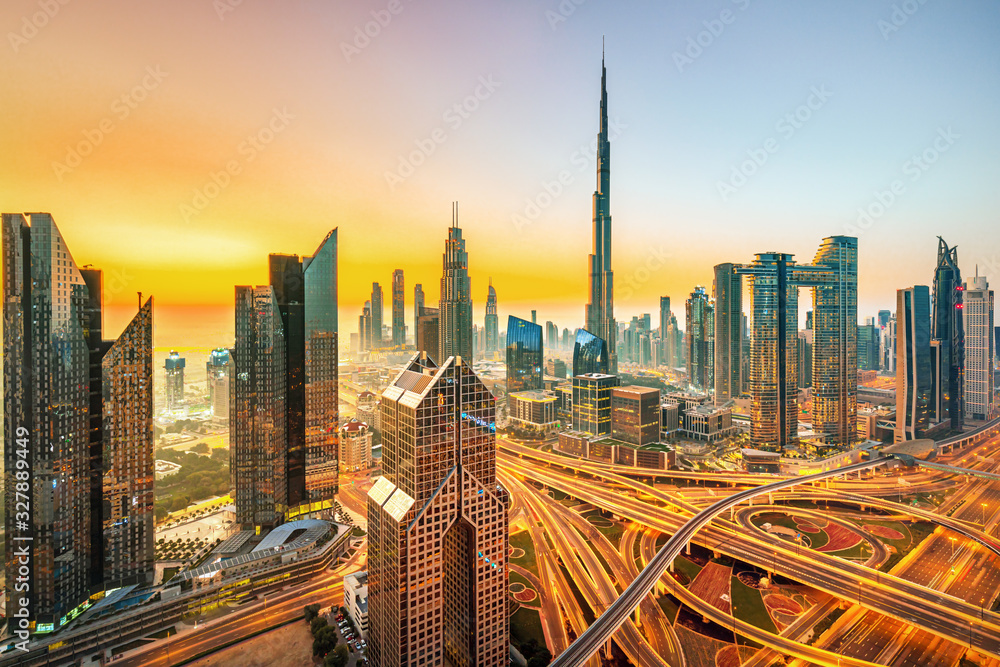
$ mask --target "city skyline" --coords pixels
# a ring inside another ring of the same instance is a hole
[[[598,41],[606,33],[616,172],[616,318],[654,311],[660,294],[679,300],[697,284],[710,284],[714,264],[751,261],[753,253],[774,250],[809,257],[813,238],[852,233],[859,208],[885,211],[859,230],[859,313],[892,307],[897,287],[926,282],[924,265],[934,266],[933,239],[947,222],[949,242],[968,249],[962,263],[988,276],[1000,266],[1000,247],[990,232],[999,135],[995,125],[997,64],[989,49],[997,22],[979,20],[986,2],[948,8],[924,5],[901,26],[891,25],[891,6],[852,4],[849,18],[830,7],[798,8],[777,19],[770,8],[738,1],[710,7],[695,3],[624,14],[590,4],[562,17],[557,6],[461,7],[447,3],[405,8],[357,53],[344,52],[371,16],[366,9],[231,7],[231,13],[180,2],[168,8],[68,7],[34,36],[12,43],[10,86],[27,101],[8,112],[8,149],[24,158],[0,171],[9,187],[6,210],[51,211],[78,255],[108,268],[108,330],[120,331],[134,312],[134,291],[157,295],[157,346],[218,345],[231,341],[232,285],[264,283],[263,252],[294,252],[332,221],[340,227],[344,269],[341,302],[347,313],[359,312],[369,283],[399,267],[425,285],[437,280],[435,259],[446,200],[462,200],[477,323],[481,320],[488,277],[502,294],[500,317],[537,308],[542,320],[584,327],[585,272],[594,162],[584,153],[592,140]],[[258,62],[249,37],[267,26],[277,44],[324,34],[266,67],[250,90],[233,96],[220,84]],[[211,177],[237,158],[242,140],[266,128],[273,139],[198,211],[194,190],[214,194]],[[378,81],[363,103],[420,110],[400,117],[388,111],[367,120],[332,104],[331,90],[348,95]],[[718,186],[770,137],[779,147],[725,202]],[[385,177],[438,126],[446,137],[413,173],[391,188]],[[218,36],[217,44],[183,53],[151,28],[156,23]],[[571,182],[526,226],[513,221],[565,169]],[[117,21],[133,23],[134,34],[67,59],[68,50],[113,28]],[[284,74],[305,59],[320,64],[316,80],[334,85],[288,87]],[[12,2],[0,14],[15,35],[34,4]],[[471,96],[476,110],[449,123],[441,115]],[[486,34],[450,30],[484,17],[497,20]],[[96,137],[77,167],[68,167],[67,153],[88,138]],[[446,46],[469,52],[465,62],[439,65]],[[431,74],[422,90],[405,82],[413,67]],[[924,171],[909,159],[926,151],[935,162]],[[776,127],[802,107],[809,121]],[[444,40],[438,49],[413,40],[429,33]],[[554,257],[545,242],[556,234],[563,239]],[[375,259],[362,250],[374,242],[385,248]],[[413,64],[390,70],[404,50]],[[348,137],[328,128],[347,125],[359,128]],[[135,150],[143,150],[143,167],[134,169]],[[870,75],[856,72],[860,59],[870,65]],[[549,288],[544,298],[533,289],[542,280]],[[114,129],[95,134],[104,118]],[[928,38],[942,47],[922,52]],[[801,63],[780,57],[794,51]]]

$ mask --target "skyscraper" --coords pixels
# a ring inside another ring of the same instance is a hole
[[[209,400],[212,407],[213,417],[228,423],[229,415],[230,352],[225,348],[217,348],[210,353],[206,366],[206,376],[209,393]]]
[[[236,522],[244,528],[272,527],[282,523],[288,506],[287,469],[285,335],[280,310],[272,286],[239,286],[235,287],[235,343],[231,357],[233,363],[230,406],[230,461],[231,485],[236,513]]]
[[[448,665],[506,666],[510,650],[507,606],[508,492],[497,482],[495,459],[495,400],[464,359],[449,358],[439,367],[425,353],[418,353],[382,394],[382,475],[368,493],[369,556],[368,567],[369,657],[373,667],[441,667]]]
[[[499,349],[499,336],[497,306],[497,295],[490,279],[486,304],[485,327],[485,356],[490,359]]]
[[[990,288],[986,277],[978,276],[978,270],[975,279],[965,284],[963,303],[965,331],[965,388],[966,412],[972,419],[979,420],[989,419],[994,413],[996,409],[993,388],[995,343],[994,338],[994,292]]]
[[[513,316],[509,316],[506,333],[506,388],[508,393],[543,389],[543,370],[544,356],[541,326]]]
[[[422,307],[420,315],[418,317],[416,327],[416,347],[417,351],[428,352],[432,352],[439,349],[440,317],[440,311],[436,308],[432,308]]]
[[[713,369],[715,393],[716,404],[741,396],[742,388],[742,290],[741,279],[734,264],[726,263],[715,266],[714,292],[715,304],[714,322],[715,326],[714,339],[714,365]],[[661,322],[663,322],[662,301],[661,296]]]
[[[858,366],[859,370],[880,370],[880,330],[871,317],[867,319],[870,321],[863,325],[858,325],[857,337],[858,355]]]
[[[444,359],[453,356],[460,356],[471,362],[473,358],[471,282],[468,273],[468,257],[461,229],[458,225],[458,205],[456,201],[453,205],[452,227],[450,227],[443,257],[443,273],[441,281],[440,311],[439,358]]]
[[[362,312],[359,318],[359,351],[369,351],[373,349],[372,340],[372,317],[371,300],[366,300],[363,306]]]
[[[659,315],[659,332],[662,341],[664,339],[669,324],[671,313],[669,296],[660,296]]]
[[[957,248],[950,248],[943,239],[939,237],[938,257],[933,286],[932,338],[939,340],[940,367],[934,367],[938,381],[940,403],[936,411],[942,419],[950,419],[952,430],[961,430],[964,416],[965,335],[963,317],[963,285],[957,257]]]
[[[688,380],[690,384],[707,392],[714,385],[713,374],[714,352],[714,308],[704,287],[698,285],[686,302],[687,362]]]
[[[405,300],[404,283],[404,275],[402,269],[397,269],[393,272],[392,281],[392,346],[395,348],[401,348],[405,346],[404,300]]]
[[[102,499],[103,509],[96,512],[102,521],[102,541],[94,546],[101,549],[104,587],[110,589],[135,584],[152,585],[155,568],[154,543],[155,522],[154,511],[153,354],[153,299],[149,298],[104,355],[102,363],[103,452]]]
[[[797,440],[797,368],[796,359],[797,345],[798,289],[789,285],[791,269],[794,264],[792,255],[781,253],[758,253],[753,264],[737,269],[743,275],[747,275],[751,285],[753,322],[750,369],[751,399],[751,443],[756,449],[779,450]]]
[[[915,286],[910,288],[897,290],[896,329],[897,333],[896,354],[896,423],[893,441],[898,442],[922,438],[930,423],[931,404],[934,392],[934,380],[931,355],[930,314],[930,292],[928,286]]]
[[[799,285],[813,287],[813,365],[812,376],[813,398],[812,423],[814,431],[830,444],[849,445],[857,439],[857,238],[844,236],[825,237],[815,256],[811,267],[796,267]]]
[[[573,429],[595,436],[610,436],[612,432],[612,390],[618,386],[618,376],[593,373],[574,376],[572,380],[572,403]]]
[[[370,349],[376,350],[383,348],[383,317],[384,313],[383,298],[383,292],[381,287],[378,282],[373,282],[372,287],[371,300],[371,330]]]
[[[612,253],[612,221],[610,211],[610,145],[608,137],[608,125],[606,71],[602,54],[600,122],[597,138],[597,188],[593,196],[593,252],[589,257],[589,272],[588,276],[589,300],[586,309],[586,329],[604,340],[608,347],[610,373],[617,374],[617,325],[614,318],[614,297],[613,272],[611,267]]]
[[[558,350],[559,346],[559,331],[557,326],[551,321],[547,321],[545,327],[545,343],[549,350]]]
[[[172,350],[165,361],[164,369],[165,381],[166,403],[167,410],[172,411],[178,410],[184,402],[184,377],[185,359],[179,355],[178,351]]]
[[[421,314],[421,312],[425,305],[425,296],[423,291],[422,284],[419,283],[414,286],[414,336],[416,336],[416,323]]]
[[[116,342],[102,339],[102,274],[99,270],[79,269],[49,213],[1,215],[4,277],[4,375],[5,551],[8,618],[24,617],[37,633],[51,632],[88,607],[90,594],[126,583],[151,583],[153,568],[152,481],[152,300],[147,300]],[[28,587],[14,595],[15,580]]]
[[[609,374],[609,362],[607,346],[605,340],[584,329],[577,329],[573,357],[573,376],[595,373]]]
[[[301,506],[290,508],[292,516],[306,512],[325,511],[332,507],[334,498],[339,488],[338,466],[339,382],[338,228],[330,231],[313,254],[302,259],[305,288],[305,491]]]
[[[275,525],[285,520],[330,509],[338,487],[338,328],[337,229],[327,235],[312,256],[269,255],[270,285],[256,288],[237,287],[236,344],[232,354],[233,372],[230,412],[230,431],[239,472],[231,465],[236,493],[237,520],[245,526]],[[271,321],[276,312],[279,322]],[[249,481],[238,478],[249,474]],[[278,419],[276,411],[285,413]]]

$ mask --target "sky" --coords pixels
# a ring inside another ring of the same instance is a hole
[[[957,247],[965,276],[979,270],[1000,285],[1000,5],[992,1],[888,0],[697,0],[612,2],[608,0],[378,0],[367,2],[230,0],[106,1],[5,0],[0,7],[0,75],[5,99],[0,120],[0,211],[51,211],[77,261],[106,270],[107,332],[119,331],[134,312],[137,291],[156,296],[157,346],[231,345],[234,285],[266,283],[268,252],[311,254],[331,228],[339,227],[340,327],[343,336],[357,329],[357,315],[375,280],[388,291],[393,268],[406,272],[408,326],[415,282],[435,301],[452,201],[459,201],[470,264],[476,322],[481,322],[490,277],[498,293],[500,316],[530,314],[572,329],[582,325],[595,179],[592,147],[597,132],[602,39],[605,45],[611,126],[611,206],[617,319],[657,310],[659,295],[669,295],[681,320],[684,298],[698,285],[711,285],[713,264],[752,261],[754,252],[783,251],[809,262],[825,235],[859,236],[859,318],[893,306],[897,288],[930,283],[939,233]]]

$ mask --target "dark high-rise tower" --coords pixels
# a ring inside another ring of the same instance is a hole
[[[237,286],[236,343],[232,357],[230,428],[235,463],[232,467],[238,521],[246,526],[275,524],[301,515],[331,509],[337,489],[338,381],[337,229],[330,231],[313,256],[269,255],[270,285],[254,289]],[[276,324],[270,320],[275,311],[280,321]],[[275,416],[278,410],[284,411],[280,419]]]
[[[414,288],[414,336],[416,337],[417,322],[422,313],[422,311],[425,305],[425,295],[423,291],[422,284],[417,283]],[[417,351],[420,351],[419,347]]]
[[[4,374],[5,552],[8,618],[24,617],[36,632],[50,632],[91,605],[89,596],[106,588],[153,581],[152,342],[152,300],[145,303],[117,341],[102,339],[102,273],[96,269],[79,269],[50,214],[32,212],[30,219],[20,214],[2,214],[4,322]],[[15,594],[14,581],[27,585]]]
[[[381,287],[378,282],[373,282],[372,286],[371,301],[371,336],[370,349],[376,350],[383,348],[383,335],[382,330],[384,310],[383,305],[383,292]]]
[[[456,201],[453,205],[453,218],[443,256],[443,273],[441,281],[439,316],[439,359],[445,359],[452,356],[460,356],[471,363],[473,356],[471,283],[468,273],[468,257],[461,229],[458,225],[458,205]]]
[[[288,505],[287,474],[286,396],[285,335],[280,309],[273,288],[269,285],[256,287],[240,286],[235,287],[235,345],[231,355],[232,363],[230,413],[230,463],[231,485],[236,513],[236,522],[246,528],[278,525],[283,521]]]
[[[177,351],[172,350],[164,363],[166,406],[168,411],[178,410],[184,402],[184,377],[185,359],[179,355]]]
[[[589,270],[588,279],[589,301],[586,307],[586,329],[605,340],[609,356],[609,367],[612,374],[617,373],[617,325],[614,318],[614,295],[612,263],[612,223],[610,211],[610,145],[608,137],[608,125],[606,71],[602,54],[602,65],[600,123],[597,139],[597,188],[593,196],[593,252],[589,257]]]
[[[716,404],[739,397],[742,391],[742,292],[741,279],[734,264],[725,263],[715,266],[714,293],[715,301],[714,330],[714,365],[713,370]]]
[[[686,302],[687,354],[687,362],[688,382],[706,392],[714,385],[713,376],[714,352],[714,308],[704,287],[698,286]]]
[[[894,442],[900,442],[922,438],[930,423],[931,403],[934,395],[930,325],[930,291],[927,286],[915,286],[910,288],[897,290],[896,331],[898,337],[896,347],[896,416]]]
[[[939,236],[938,257],[933,286],[932,338],[940,341],[940,367],[935,369],[940,403],[936,408],[940,420],[950,419],[952,430],[961,430],[964,417],[964,401],[965,339],[963,311],[963,285],[957,257],[957,247],[952,248]]]
[[[497,294],[490,280],[486,305],[485,326],[485,351],[487,358],[491,358],[493,354],[497,352],[499,348],[499,337],[497,307]]]
[[[393,272],[392,281],[392,345],[395,349],[405,347],[404,299],[405,301],[404,284],[404,275],[402,269],[397,269]]]

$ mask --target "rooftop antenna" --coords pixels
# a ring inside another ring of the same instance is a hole
[[[138,305],[140,311],[142,308],[142,293],[140,290],[138,293],[137,291],[138,299]]]

